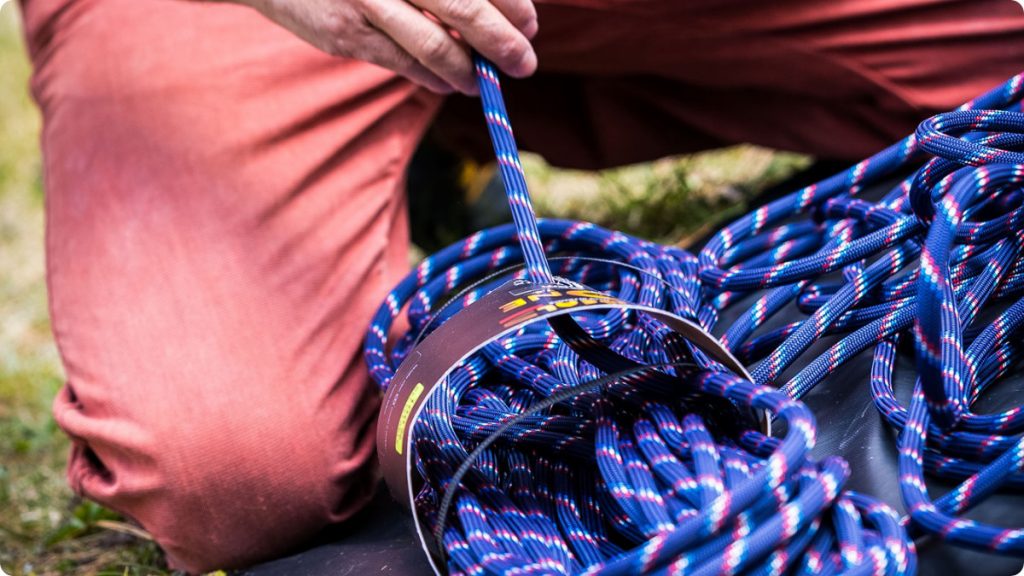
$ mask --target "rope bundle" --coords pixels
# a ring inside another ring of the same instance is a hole
[[[438,388],[413,426],[416,470],[422,481],[415,508],[437,535],[452,574],[911,574],[917,561],[907,526],[890,507],[867,496],[842,489],[850,470],[841,458],[812,459],[817,423],[799,398],[861,351],[874,349],[870,388],[879,411],[899,433],[900,487],[912,530],[933,533],[956,545],[1024,555],[1024,531],[991,527],[958,516],[997,489],[1022,487],[1024,412],[1018,407],[996,414],[974,414],[970,405],[1018,364],[1022,350],[1024,263],[1024,114],[1007,110],[1020,107],[1024,75],[960,108],[925,121],[915,134],[844,172],[758,209],[719,231],[698,256],[581,222],[535,219],[496,75],[489,63],[477,60],[482,101],[515,223],[479,232],[423,261],[387,298],[372,322],[365,347],[371,375],[386,389],[397,367],[423,336],[515,274],[541,284],[557,275],[647,307],[666,310],[724,334],[720,341],[752,369],[751,382],[724,369],[649,315],[622,310],[575,314],[570,321],[529,323],[461,363]],[[919,377],[909,407],[896,400],[892,379],[900,338],[913,340]],[[922,161],[924,166],[875,203],[858,197],[858,192]],[[767,437],[746,420],[750,411],[768,411],[784,431],[779,437]],[[924,472],[963,482],[937,501],[928,497]],[[765,325],[776,312],[793,305],[806,314],[805,319],[770,330]],[[410,327],[389,350],[388,333],[404,310]],[[723,310],[754,301],[729,327],[717,327]],[[805,352],[825,335],[839,338],[827,351],[811,359]]]

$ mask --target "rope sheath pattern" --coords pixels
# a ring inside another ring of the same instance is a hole
[[[365,354],[371,375],[384,389],[420,338],[509,278],[510,273],[540,284],[561,277],[647,307],[663,309],[723,334],[720,342],[749,367],[753,382],[728,372],[650,316],[621,310],[577,314],[563,320],[528,324],[461,363],[431,396],[412,429],[419,488],[415,507],[428,526],[437,530],[450,574],[913,574],[917,556],[909,536],[927,532],[958,546],[1024,556],[1024,530],[994,527],[959,517],[995,490],[1024,487],[1024,411],[1018,406],[993,415],[971,412],[971,405],[1019,364],[1024,311],[1024,114],[1020,113],[1024,74],[958,109],[923,122],[916,133],[848,170],[768,204],[721,229],[698,255],[580,222],[535,219],[495,69],[479,57],[476,63],[483,106],[515,223],[478,232],[426,259],[388,295],[368,331]],[[842,489],[850,470],[841,458],[810,459],[817,431],[814,416],[799,399],[856,354],[872,349],[870,389],[879,412],[899,434],[900,489],[909,519],[869,496]],[[918,377],[909,405],[900,404],[892,388],[900,339],[913,343]],[[752,410],[769,412],[784,432],[773,438],[735,423]],[[857,197],[860,191],[916,166],[921,167],[876,202]],[[924,487],[925,472],[962,483],[934,501]],[[765,327],[774,314],[793,305],[807,317],[775,329]],[[730,306],[749,306],[731,326],[719,326],[719,316]],[[388,333],[404,311],[410,327],[389,347]],[[837,341],[815,358],[804,354],[814,343],[829,335]]]

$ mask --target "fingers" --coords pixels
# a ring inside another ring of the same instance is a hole
[[[530,0],[501,0],[495,3],[485,0],[412,0],[416,5],[426,10],[455,30],[471,46],[506,73],[515,77],[530,76],[537,68],[537,58],[529,40],[529,33],[535,33],[537,28],[536,13]]]
[[[539,29],[537,14],[535,7],[532,0],[491,0],[491,3],[504,15],[506,19],[529,39],[532,40],[536,35]]]
[[[426,70],[455,89],[467,94],[475,94],[477,90],[472,63],[468,50],[447,30],[446,26],[457,32],[460,38],[506,73],[515,77],[530,76],[537,68],[537,58],[529,40],[537,31],[537,14],[530,0],[437,0],[376,0],[364,2],[365,16],[368,22],[392,39],[396,45],[407,52]],[[427,11],[440,21],[435,21],[423,14],[421,9]],[[416,72],[423,79],[423,69]]]
[[[441,26],[428,18],[414,6],[402,0],[383,0],[369,3],[366,17],[369,22],[392,39],[427,69],[459,91],[471,95],[476,92],[471,60],[466,50]]]
[[[443,94],[451,94],[454,90],[453,86],[436,75],[419,62],[404,49],[382,33],[374,31],[361,39],[359,53],[355,57],[389,69],[436,93]]]

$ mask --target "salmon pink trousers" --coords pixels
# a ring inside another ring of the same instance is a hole
[[[465,97],[439,98],[376,66],[324,55],[244,6],[181,0],[21,0],[34,72],[31,89],[42,111],[47,221],[46,254],[52,324],[68,380],[54,403],[55,420],[74,442],[67,473],[73,490],[135,519],[155,537],[173,567],[192,572],[243,566],[292,551],[330,524],[343,522],[367,503],[378,485],[373,434],[380,396],[363,369],[360,338],[383,295],[407,270],[407,221],[403,171],[427,125],[478,151],[487,136],[476,101]],[[922,118],[965,101],[1024,68],[1024,12],[1013,0],[538,0],[540,72],[530,80],[505,82],[520,143],[558,164],[590,169],[748,141],[833,158],[859,159],[911,131]]]

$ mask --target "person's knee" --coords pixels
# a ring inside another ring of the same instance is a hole
[[[330,444],[330,434],[315,419],[289,418],[272,405],[249,406],[240,401],[234,411],[209,410],[198,404],[190,415],[167,413],[165,422],[151,422],[151,428],[137,431],[147,439],[138,444],[127,424],[113,420],[96,424],[74,407],[73,396],[66,391],[58,399],[56,411],[60,423],[76,441],[69,467],[69,480],[78,492],[137,520],[166,552],[171,567],[193,572],[242,567],[292,551],[328,524],[357,511],[371,497],[376,485],[372,459],[372,433],[354,444],[347,454],[337,455]]]

